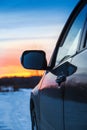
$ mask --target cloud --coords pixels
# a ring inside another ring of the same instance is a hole
[[[52,11],[52,10],[50,11],[40,11],[42,12],[36,11],[32,11],[16,12],[11,12],[7,13],[7,12],[4,13],[0,12],[0,28],[17,28],[25,26],[41,26],[48,25],[48,27],[51,23],[51,25],[61,23],[61,20],[62,22],[65,18],[66,20],[66,15],[63,13],[59,13],[56,11]]]
[[[9,40],[32,39],[50,38],[53,38],[59,35],[59,33],[62,28],[64,23],[62,22],[66,21],[63,19],[67,19],[64,17],[66,16],[62,17],[61,16],[60,14],[58,18],[57,15],[59,14],[52,12],[52,13],[48,11],[48,12],[43,11],[39,13],[38,11],[34,12],[36,11],[26,12],[27,11],[23,12],[5,13],[0,13],[0,41]],[[63,16],[63,14],[61,15]]]

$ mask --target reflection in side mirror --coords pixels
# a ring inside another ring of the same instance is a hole
[[[43,51],[37,50],[33,50],[31,51],[25,51],[22,55],[21,60],[21,64],[22,64],[24,68],[28,69],[41,70],[45,70],[47,68],[47,64],[45,52]]]
[[[65,75],[66,77],[71,75],[76,72],[77,68],[76,66],[68,62],[66,62],[61,65],[55,68],[51,71],[54,75],[58,76]]]

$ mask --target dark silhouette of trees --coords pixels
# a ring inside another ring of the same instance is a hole
[[[33,88],[37,85],[41,78],[40,76],[35,76],[31,77],[13,77],[7,78],[9,77],[0,78],[0,87],[3,86],[7,87],[11,86],[15,88],[13,89],[26,88]]]

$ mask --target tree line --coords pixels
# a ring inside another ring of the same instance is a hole
[[[0,87],[3,86],[7,86],[5,87],[12,86],[16,89],[21,88],[33,88],[37,85],[41,78],[41,76],[34,76],[32,77],[13,77],[7,78],[9,77],[0,78]]]

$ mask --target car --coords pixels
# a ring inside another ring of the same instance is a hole
[[[87,0],[80,0],[70,15],[59,37],[50,61],[48,65],[47,66],[46,53],[42,50],[28,50],[24,51],[21,57],[21,62],[24,68],[30,69],[41,70],[45,70],[45,71],[38,85],[32,90],[30,100],[30,109],[32,126],[32,130],[87,130]]]

